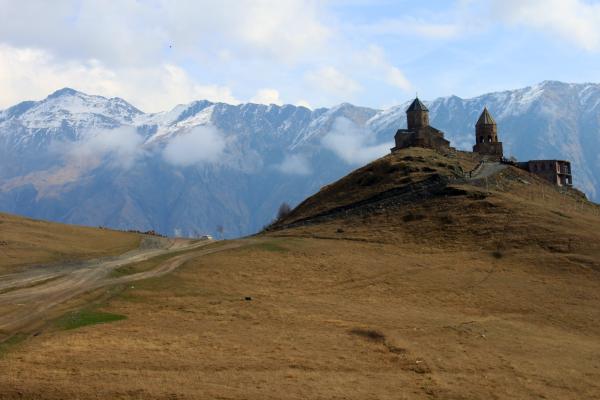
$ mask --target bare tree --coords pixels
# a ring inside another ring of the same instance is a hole
[[[284,218],[291,212],[291,208],[289,204],[285,202],[280,205],[277,215],[277,219],[278,221],[283,219]]]
[[[223,225],[217,225],[216,230],[219,235],[219,236],[222,240],[223,237],[224,229]]]

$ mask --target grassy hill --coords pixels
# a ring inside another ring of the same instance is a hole
[[[0,213],[0,274],[15,270],[20,267],[41,264],[76,261],[120,254],[137,247],[140,241],[139,235],[109,230],[69,225],[46,222]]]
[[[355,171],[339,181],[325,187],[306,200],[269,230],[272,235],[294,235],[370,241],[394,244],[422,245],[440,249],[502,251],[529,249],[539,249],[559,253],[577,252],[600,259],[600,206],[586,200],[584,195],[577,190],[556,187],[532,174],[511,166],[502,166],[498,173],[482,179],[468,179],[468,172],[477,168],[478,160],[472,153],[459,152],[451,157],[444,157],[431,150],[415,148],[389,155]]]
[[[600,215],[598,206],[585,200],[576,190],[562,191],[521,170],[508,167],[487,178],[465,180],[465,172],[476,168],[478,160],[466,152],[448,158],[424,149],[412,149],[379,159],[321,190],[260,236],[236,241],[238,247],[193,258],[167,276],[140,281],[114,292],[104,291],[106,301],[93,306],[98,315],[125,316],[113,322],[66,330],[48,328],[0,355],[0,391],[6,399],[37,398],[123,398],[332,399],[431,399],[600,398]],[[231,246],[231,242],[220,242],[210,246]]]

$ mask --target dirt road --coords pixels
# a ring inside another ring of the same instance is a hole
[[[239,246],[239,244],[230,244],[208,249],[203,249],[213,241],[194,241],[174,239],[151,239],[142,242],[140,248],[117,257],[89,261],[82,263],[33,268],[17,273],[0,276],[0,339],[24,328],[33,328],[42,324],[53,316],[52,310],[61,304],[82,294],[105,286],[124,283],[162,275],[168,273],[192,258]],[[111,272],[120,267],[173,253],[173,257],[151,270],[115,278],[111,277]],[[180,252],[184,254],[174,255]]]

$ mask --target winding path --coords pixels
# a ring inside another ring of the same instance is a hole
[[[141,248],[116,257],[94,260],[83,263],[31,269],[20,273],[0,276],[0,332],[1,336],[9,336],[15,332],[27,328],[37,327],[53,316],[51,311],[61,304],[82,294],[106,286],[115,285],[163,275],[172,271],[189,260],[201,256],[234,248],[241,247],[242,243],[231,243],[212,248],[203,248],[214,242],[210,241],[164,240],[159,247]],[[151,270],[115,278],[111,277],[111,272],[117,268],[130,264],[143,261],[166,254],[174,254],[172,257]]]

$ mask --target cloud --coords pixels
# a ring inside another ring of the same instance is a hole
[[[350,164],[364,164],[380,157],[388,153],[393,145],[392,143],[376,143],[376,139],[374,133],[365,128],[361,127],[344,117],[340,117],[335,120],[331,131],[325,135],[322,141],[323,146],[332,151],[339,157],[346,162]]]
[[[297,106],[306,107],[304,108],[312,109],[312,107],[311,103],[306,100],[302,99],[300,99],[296,101],[295,104]]]
[[[305,79],[312,85],[319,90],[324,90],[335,95],[344,96],[351,96],[362,89],[359,84],[344,74],[333,66],[327,66],[319,69],[308,72]]]
[[[212,126],[199,126],[193,128],[189,131],[176,136],[168,142],[163,151],[163,158],[168,162],[174,165],[183,167],[205,163],[213,163],[219,161],[224,152],[226,145],[225,139],[219,130]]]
[[[80,141],[61,145],[59,150],[63,152],[68,162],[74,162],[79,165],[83,165],[94,160],[99,161],[106,161],[109,166],[128,169],[133,166],[139,159],[145,155],[145,151],[142,147],[144,139],[135,128],[124,126],[113,129],[109,129],[95,130],[87,133],[85,137]]]
[[[464,30],[460,24],[452,22],[442,22],[438,23],[412,17],[406,17],[402,18],[389,18],[378,21],[375,23],[359,27],[358,30],[366,34],[375,35],[415,36],[420,37],[424,37],[430,39],[452,39],[458,37]]]
[[[400,89],[406,91],[412,90],[412,85],[401,70],[389,63],[385,56],[384,50],[380,46],[371,45],[366,51],[362,53],[361,58],[375,70],[381,78],[383,80],[387,83]]]
[[[279,92],[275,89],[264,88],[259,90],[255,96],[250,99],[250,102],[254,103],[263,104],[275,104],[279,105],[283,104],[282,100],[281,100]]]
[[[600,4],[587,2],[580,0],[491,0],[491,13],[505,23],[533,28],[559,37],[588,51],[600,51]]]
[[[244,73],[254,67],[253,81],[270,81],[272,77],[265,69],[281,70],[281,65],[288,66],[324,55],[332,33],[327,24],[321,22],[325,6],[318,0],[283,0],[275,2],[264,0],[191,0],[142,2],[131,0],[112,2],[97,0],[59,0],[55,1],[33,0],[22,3],[6,0],[0,0],[0,44],[2,51],[0,58],[0,77],[5,83],[0,88],[0,108],[19,101],[44,97],[59,88],[66,86],[101,95],[124,97],[145,111],[154,112],[171,108],[176,104],[202,99],[232,103],[241,102],[232,94],[233,80],[240,79],[241,85],[252,87]],[[236,68],[241,64],[246,66],[242,72]],[[244,86],[240,91],[249,92]]]
[[[290,155],[286,155],[284,159],[277,167],[278,170],[283,173],[293,175],[302,175],[302,176],[311,174],[312,172],[308,159],[305,156],[297,154]]]
[[[61,87],[72,87],[85,92],[125,98],[141,109],[147,112],[156,112],[170,108],[175,104],[201,99],[226,102],[236,104],[240,102],[232,93],[230,87],[215,85],[202,85],[193,80],[186,71],[175,65],[169,64],[157,65],[147,68],[134,67],[115,70],[109,68],[97,60],[82,62],[70,61],[66,62],[59,60],[47,51],[29,48],[16,48],[0,44],[0,92],[3,96],[0,100],[0,107],[7,107],[25,99],[40,99]]]
[[[218,52],[225,48],[246,49],[281,60],[293,60],[319,49],[329,36],[329,29],[319,18],[323,11],[322,3],[316,0],[281,0],[276,2],[265,0],[206,0],[202,1],[182,0],[174,2],[169,0],[157,0],[150,2],[126,0],[116,2],[97,0],[82,1],[76,0],[59,0],[50,2],[43,0],[30,0],[25,3],[20,3],[9,0],[0,0],[0,36],[3,42],[21,47],[43,48],[63,59],[79,60],[98,59],[109,66],[144,65],[162,61],[167,51],[176,57],[181,52],[203,51],[208,50]]]

